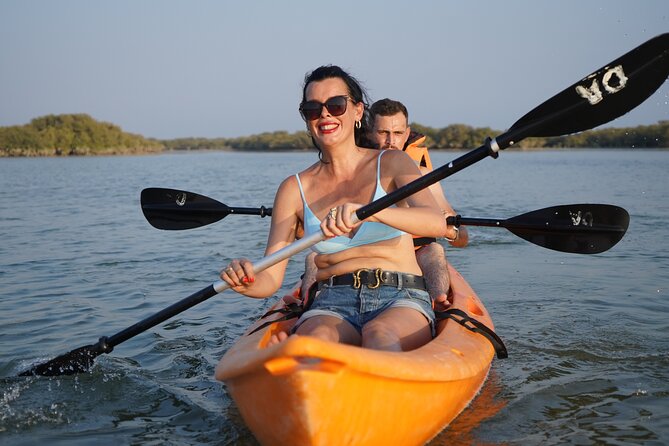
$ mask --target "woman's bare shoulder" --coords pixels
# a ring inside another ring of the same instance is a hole
[[[416,164],[406,152],[399,150],[385,150],[381,159],[381,166],[382,172],[389,174],[415,172],[420,173]]]
[[[291,175],[283,180],[280,184],[277,191],[276,196],[276,200],[280,199],[283,197],[288,197],[298,192],[298,186],[297,179],[295,175]]]
[[[285,178],[280,184],[275,197],[275,207],[279,205],[286,208],[291,209],[298,213],[302,206],[302,195],[300,192],[300,183],[305,188],[305,181],[309,184],[311,176],[315,175],[315,170],[317,170],[320,163],[318,162],[295,174],[291,175]],[[298,175],[300,181],[298,184]]]

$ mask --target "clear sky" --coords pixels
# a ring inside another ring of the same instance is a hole
[[[409,108],[411,121],[438,128],[457,123],[504,130],[533,107],[655,35],[669,31],[669,0],[504,0],[431,1],[357,0],[306,1],[146,0],[0,0],[0,126],[27,124],[32,118],[48,114],[83,113],[121,126],[123,130],[155,138],[196,137],[231,137],[278,130],[296,131],[305,128],[297,112],[304,73],[320,65],[332,63],[344,67],[364,83],[373,100],[389,97],[403,101]],[[669,83],[665,83],[648,101],[610,125],[628,126],[652,124],[669,118]]]

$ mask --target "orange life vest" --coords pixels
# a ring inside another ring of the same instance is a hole
[[[426,136],[412,131],[403,150],[416,162],[418,166],[422,168],[426,167],[431,170],[433,169],[427,147],[421,145],[426,141]]]

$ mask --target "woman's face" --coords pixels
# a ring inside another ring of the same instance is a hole
[[[338,116],[333,116],[326,106],[322,106],[320,115],[317,119],[307,120],[306,124],[309,131],[321,148],[332,146],[345,142],[354,141],[354,132],[355,122],[361,120],[363,113],[363,103],[354,104],[350,98],[346,83],[341,78],[329,78],[321,81],[311,82],[306,89],[305,101],[314,101],[324,104],[329,99],[339,96],[347,96],[346,111]]]

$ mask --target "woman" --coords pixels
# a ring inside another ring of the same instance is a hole
[[[356,80],[337,66],[323,66],[306,75],[300,111],[319,153],[319,161],[298,174],[283,180],[276,194],[266,256],[294,242],[298,226],[303,227],[307,235],[320,230],[329,238],[315,245],[319,294],[298,322],[296,333],[369,348],[398,351],[417,348],[432,338],[434,314],[414,252],[411,234],[441,238],[446,232],[446,223],[431,193],[426,189],[393,206],[377,213],[361,223],[352,224],[351,217],[358,208],[420,177],[420,172],[413,161],[403,152],[370,150],[357,145],[355,140],[364,134],[365,108],[365,93]],[[268,297],[280,289],[288,260],[255,274],[250,260],[233,259],[220,275],[236,292],[252,297]]]

